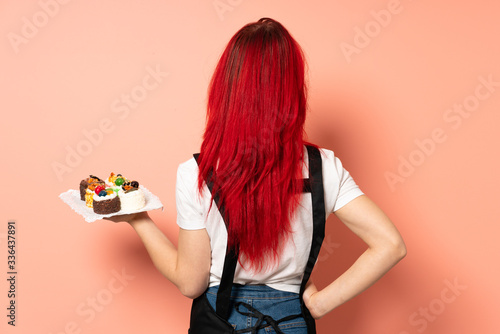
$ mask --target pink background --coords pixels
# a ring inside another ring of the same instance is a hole
[[[165,209],[150,213],[160,227],[174,241],[177,237],[174,191],[176,167],[198,150],[205,119],[206,87],[217,60],[228,39],[243,25],[265,16],[275,18],[287,27],[306,51],[309,67],[310,93],[307,129],[309,140],[336,152],[362,189],[387,212],[404,235],[409,255],[372,288],[318,321],[318,333],[369,334],[443,334],[498,333],[499,217],[498,193],[500,97],[499,5],[492,1],[359,0],[313,1],[214,0],[194,1],[149,0],[25,1],[4,0],[0,2],[0,92],[3,189],[0,214],[1,304],[1,333],[187,333],[190,302],[156,271],[131,227],[102,221],[87,224],[58,198],[59,193],[78,186],[79,181],[90,173],[105,177],[111,170],[138,180],[161,198]],[[327,235],[314,280],[322,287],[346,269],[366,247],[333,216],[328,221]],[[7,326],[7,221],[15,220],[17,228],[17,327]]]

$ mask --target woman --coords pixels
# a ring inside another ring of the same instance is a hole
[[[239,332],[263,333],[267,332],[308,333],[305,317],[320,318],[369,287],[406,255],[406,249],[400,234],[390,220],[359,188],[332,151],[321,149],[320,169],[323,181],[324,209],[327,215],[333,213],[369,246],[347,271],[320,290],[310,281],[300,290],[313,237],[311,196],[301,192],[308,176],[309,152],[303,139],[306,108],[306,89],[304,77],[304,56],[298,44],[281,24],[267,17],[244,27],[233,36],[222,55],[210,84],[207,113],[207,123],[199,156],[180,165],[177,174],[176,196],[179,231],[178,249],[174,246],[156,226],[146,213],[110,218],[115,221],[125,220],[136,230],[159,271],[177,286],[183,295],[193,299],[206,298],[214,309],[227,250],[236,250],[239,255],[232,284],[228,322]],[[307,310],[301,309],[301,296]]]

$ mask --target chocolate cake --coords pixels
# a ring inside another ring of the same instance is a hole
[[[100,214],[107,214],[114,213],[120,211],[121,207],[121,203],[119,198],[116,193],[112,192],[105,196],[100,196],[94,193],[93,200],[93,209],[95,213]]]

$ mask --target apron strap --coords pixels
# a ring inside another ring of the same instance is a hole
[[[221,279],[216,300],[216,313],[222,318],[226,320],[229,318],[230,312],[229,303],[232,286],[239,253],[239,249],[231,248],[227,247]],[[213,170],[209,170],[206,182],[216,204],[223,219],[227,230],[228,226],[227,218],[225,215],[225,209],[223,205],[220,201],[219,191],[213,192],[214,184]],[[198,163],[199,153],[192,155]]]
[[[325,234],[325,223],[326,219],[322,171],[322,165],[321,154],[318,148],[310,145],[306,145],[308,154],[309,168],[309,179],[303,179],[303,192],[311,192],[312,202],[313,234],[311,248],[308,261],[305,269],[300,289],[300,296],[302,312],[308,328],[308,333],[316,333],[315,322],[303,301],[303,294],[317,259]],[[229,303],[232,286],[239,253],[239,248],[231,249],[227,248],[221,280],[217,296],[216,307],[216,313],[226,321],[229,317]],[[219,192],[213,193],[214,180],[212,171],[210,171],[206,183],[212,194],[215,202],[224,220],[227,229],[228,226],[227,218],[225,215],[224,207],[220,202]],[[193,154],[194,158],[198,163],[199,154]]]
[[[308,153],[309,167],[309,178],[308,183],[311,192],[313,213],[313,234],[311,248],[308,261],[304,273],[299,294],[301,302],[302,312],[308,328],[308,333],[316,333],[315,321],[304,303],[303,296],[304,291],[318,257],[325,234],[325,226],[326,218],[323,183],[322,164],[321,153],[317,147],[306,145]]]

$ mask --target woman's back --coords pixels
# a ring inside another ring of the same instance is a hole
[[[265,284],[276,289],[298,293],[305,266],[308,259],[312,236],[312,206],[310,194],[304,192],[300,197],[299,204],[291,220],[292,233],[285,241],[280,253],[277,263],[268,264],[267,270],[256,271],[251,268],[238,266],[236,271],[234,283],[243,284]],[[197,188],[197,182],[198,168],[195,160],[191,159],[179,166],[177,178],[177,223],[183,229],[189,230],[206,228],[210,241],[212,251],[211,255],[210,286],[219,285],[223,266],[224,257],[226,253],[227,235],[226,227],[218,210],[210,210],[211,202],[211,193],[206,187],[200,197]],[[323,182],[325,193],[326,215],[337,210],[354,198],[363,194],[350,175],[343,167],[339,159],[330,150],[322,149]],[[304,149],[305,162],[303,165],[302,178],[308,178],[307,153]],[[261,234],[261,230],[256,233]]]

